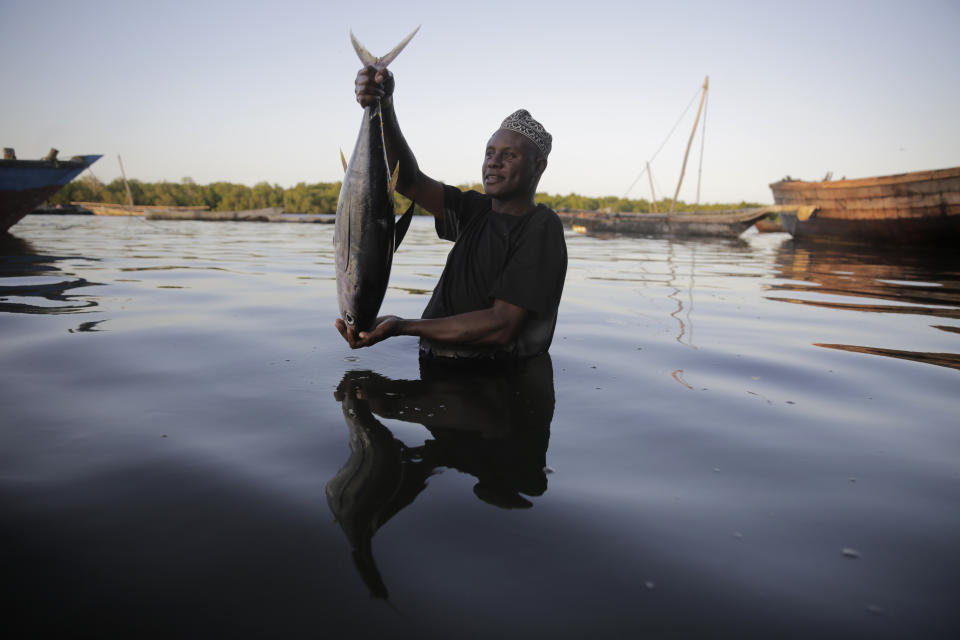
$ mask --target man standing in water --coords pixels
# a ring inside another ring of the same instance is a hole
[[[387,156],[390,168],[400,164],[397,190],[433,215],[438,236],[455,242],[439,281],[421,319],[405,319],[394,316],[381,316],[371,331],[357,333],[338,318],[335,325],[352,348],[366,347],[395,335],[419,336],[421,357],[499,359],[525,358],[546,352],[552,340],[567,267],[567,256],[561,221],[555,212],[533,200],[552,145],[552,136],[524,109],[508,116],[487,143],[481,172],[485,194],[474,191],[463,192],[424,175],[400,130],[393,103],[394,77],[388,70],[378,70],[371,66],[358,72],[355,90],[357,100],[363,108],[380,98]]]

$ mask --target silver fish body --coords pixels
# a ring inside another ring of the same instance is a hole
[[[340,314],[347,326],[360,332],[372,328],[386,292],[394,253],[409,225],[414,205],[409,208],[399,220],[395,220],[392,182],[385,149],[381,106],[378,101],[364,109],[360,130],[342,185],[337,207],[334,240],[338,302]],[[362,62],[382,70],[393,60],[416,32],[416,30],[386,56],[375,58],[351,35],[354,46]]]
[[[342,185],[337,208],[334,238],[338,299],[340,314],[348,326],[359,331],[371,328],[376,318],[387,288],[396,244],[393,196],[389,188],[389,174],[384,147],[380,106],[366,107],[359,135]]]

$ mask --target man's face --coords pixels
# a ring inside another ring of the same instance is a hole
[[[494,133],[487,144],[482,169],[482,178],[485,191],[490,196],[501,199],[531,195],[532,188],[542,169],[538,167],[538,153],[532,142],[517,132],[501,129]]]

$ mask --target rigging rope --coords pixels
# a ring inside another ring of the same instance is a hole
[[[700,93],[701,89],[699,87],[694,93],[689,103],[680,116],[675,124],[661,144],[647,162],[652,162],[663,148],[682,121],[685,115],[690,109]],[[646,165],[644,168],[630,185],[624,193],[623,198],[627,198],[625,197],[646,172]]]

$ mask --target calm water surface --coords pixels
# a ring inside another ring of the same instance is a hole
[[[332,327],[336,311],[331,225],[155,222],[134,218],[28,216],[2,243],[0,266],[0,537],[6,622],[39,636],[82,637],[750,637],[955,638],[960,631],[960,260],[956,251],[884,251],[796,244],[785,235],[749,233],[737,241],[697,241],[568,235],[570,268],[551,356],[511,371],[420,371],[415,338],[400,338],[352,353]],[[384,311],[417,317],[428,299],[450,245],[436,239],[428,220],[417,219],[398,254]]]

